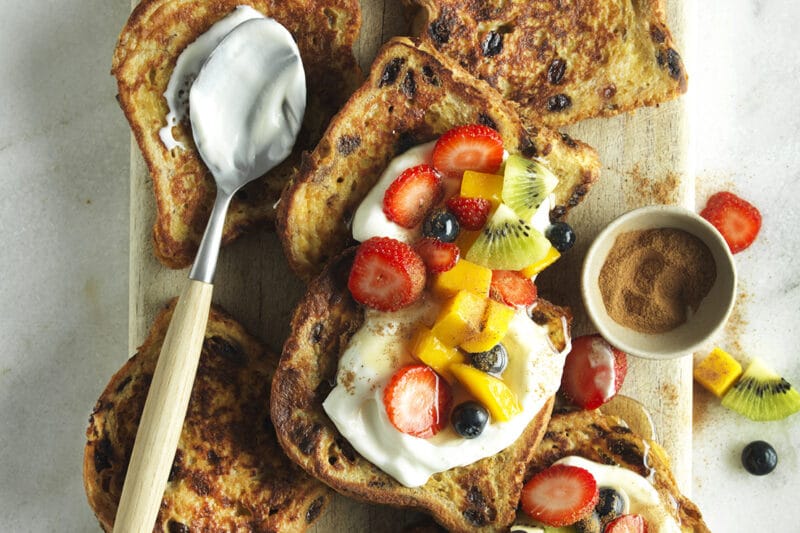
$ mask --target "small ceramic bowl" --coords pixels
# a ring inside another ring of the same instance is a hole
[[[733,308],[736,292],[736,272],[733,259],[728,246],[719,232],[707,221],[691,211],[675,206],[656,205],[636,209],[617,218],[601,231],[590,247],[584,261],[581,280],[583,301],[592,322],[600,334],[614,346],[631,355],[654,359],[667,359],[691,354],[723,327]],[[654,334],[641,333],[618,323],[607,313],[599,287],[600,272],[618,235],[628,232],[655,228],[677,228],[691,233],[707,245],[716,263],[716,279],[708,294],[701,302],[696,312],[691,315],[685,323],[667,332]]]

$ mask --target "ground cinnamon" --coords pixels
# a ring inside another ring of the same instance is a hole
[[[619,324],[644,333],[660,333],[674,329],[687,321],[689,309],[694,312],[711,289],[716,277],[716,266],[710,250],[700,239],[685,231],[672,228],[658,228],[647,230],[628,232],[618,236],[600,272],[599,286],[607,312]]]

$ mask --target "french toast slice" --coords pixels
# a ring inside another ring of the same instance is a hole
[[[303,531],[321,514],[330,494],[329,489],[300,470],[286,458],[277,442],[269,416],[269,384],[277,364],[277,357],[269,353],[232,318],[219,308],[212,307],[187,415],[154,530],[160,532],[195,531]],[[99,398],[90,417],[83,466],[84,483],[89,503],[104,530],[111,531],[143,406],[174,306],[174,302],[159,313],[143,345],[112,378]]]
[[[453,531],[504,531],[513,521],[526,465],[545,429],[554,402],[551,397],[513,445],[499,453],[463,467],[458,467],[433,475],[423,486],[411,488],[402,485],[361,456],[341,435],[323,409],[322,404],[335,383],[339,357],[364,320],[364,309],[353,300],[347,289],[347,280],[355,249],[349,249],[328,264],[322,274],[310,283],[293,316],[290,335],[285,344],[272,387],[271,412],[277,435],[287,455],[308,472],[344,495],[369,502],[416,509],[430,513],[438,523]],[[569,311],[540,300],[533,319],[547,327],[554,346],[561,351],[566,344],[564,324],[572,321]]]
[[[555,192],[556,203],[550,217],[560,218],[572,207],[579,203],[598,176],[600,164],[596,152],[586,145],[550,129],[524,126],[516,112],[495,90],[457,66],[446,62],[438,53],[407,38],[393,38],[381,49],[372,65],[368,80],[356,92],[334,118],[314,151],[303,159],[300,169],[282,195],[278,210],[278,230],[289,265],[302,278],[307,280],[320,271],[327,260],[339,254],[351,241],[349,223],[358,205],[377,181],[390,160],[410,147],[432,140],[454,126],[470,123],[482,123],[495,129],[500,133],[507,151],[529,157],[540,156],[561,180]]]
[[[558,127],[592,117],[616,115],[643,106],[652,106],[676,98],[687,90],[687,77],[683,63],[668,29],[662,0],[580,0],[569,2],[550,0],[532,2],[521,0],[481,2],[462,2],[458,0],[413,0],[423,8],[419,30],[422,40],[498,90],[506,99],[516,102],[525,124],[544,124],[551,127]]]
[[[671,471],[669,458],[663,448],[656,442],[642,437],[633,432],[621,418],[602,413],[602,407],[597,410],[565,411],[554,411],[544,436],[529,464],[526,480],[565,456],[574,455],[605,464],[617,465],[633,471],[649,479],[659,495],[665,509],[676,519],[682,531],[704,533],[709,531],[697,506],[681,493]]]
[[[285,184],[299,163],[300,153],[313,147],[323,132],[330,118],[363,79],[351,49],[360,28],[360,9],[358,0],[288,0],[282,3],[263,0],[216,0],[212,2],[193,0],[143,0],[133,11],[121,32],[113,57],[112,72],[118,82],[118,98],[152,177],[156,208],[153,232],[154,252],[159,261],[171,268],[182,268],[192,263],[214,201],[215,185],[194,144],[188,119],[173,128],[173,136],[187,147],[168,150],[159,138],[159,130],[166,125],[168,106],[163,96],[180,53],[210,27],[233,11],[238,5],[247,5],[283,24],[295,38],[300,51],[306,75],[308,100],[302,127],[293,151],[287,160],[261,178],[243,188],[232,201],[224,227],[223,242],[228,242],[255,224],[274,222],[276,203]]]

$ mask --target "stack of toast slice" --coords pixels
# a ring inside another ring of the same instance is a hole
[[[360,9],[358,0],[335,0],[324,2],[309,0],[289,0],[277,3],[264,0],[219,0],[212,2],[193,0],[143,0],[134,10],[122,31],[113,58],[112,71],[118,82],[119,102],[129,122],[152,178],[156,207],[153,235],[154,253],[163,264],[172,268],[183,268],[192,263],[214,201],[215,185],[194,144],[188,119],[173,128],[173,136],[187,147],[168,150],[159,137],[159,130],[165,126],[168,109],[164,94],[181,51],[214,24],[229,14],[239,5],[247,5],[283,24],[295,38],[304,64],[308,89],[307,109],[294,151],[285,162],[240,191],[233,200],[226,219],[223,241],[229,242],[248,228],[260,223],[272,223],[275,217],[275,205],[285,184],[297,166],[302,151],[313,148],[332,116],[361,81],[361,74],[354,57],[352,49],[360,27]]]
[[[455,0],[415,0],[422,8],[419,36],[424,42],[499,91],[503,98],[516,103],[525,123],[558,127],[589,118],[614,115],[644,106],[653,106],[677,97],[687,90],[687,77],[685,68],[668,29],[662,0],[579,0],[568,2],[558,0],[466,2]]]
[[[304,531],[321,513],[329,497],[329,489],[297,468],[282,453],[269,418],[270,382],[277,364],[277,357],[270,353],[235,320],[219,308],[212,308],[186,419],[154,531]],[[111,531],[141,413],[174,306],[173,302],[158,315],[146,339],[136,354],[113,376],[98,400],[90,418],[84,455],[83,474],[88,501],[104,530]]]
[[[513,522],[524,478],[570,450],[594,449],[587,457],[611,458],[635,470],[635,460],[605,448],[615,445],[592,428],[620,426],[608,418],[557,417],[548,428],[553,403],[550,399],[513,445],[492,457],[435,475],[423,487],[406,488],[360,456],[340,435],[321,407],[335,377],[339,356],[363,320],[363,309],[351,299],[345,285],[353,254],[349,225],[354,211],[393,157],[458,125],[477,122],[498,130],[509,153],[542,158],[560,179],[550,219],[557,220],[582,201],[599,175],[600,162],[594,149],[551,128],[596,116],[606,116],[665,101],[685,91],[687,78],[657,0],[604,0],[600,2],[457,2],[453,0],[418,0],[424,15],[419,38],[394,37],[380,50],[363,85],[348,99],[362,77],[351,53],[361,19],[356,0],[267,2],[263,0],[199,2],[195,0],[144,0],[134,11],[120,37],[113,64],[120,100],[152,176],[157,208],[154,236],[156,257],[167,266],[180,269],[191,262],[213,201],[214,185],[193,144],[189,124],[178,124],[172,134],[189,148],[167,151],[158,136],[168,109],[162,96],[179,53],[207,28],[243,3],[285,24],[298,41],[308,77],[310,103],[296,149],[285,163],[246,189],[235,199],[226,223],[226,242],[257,222],[275,221],[290,267],[310,284],[295,313],[276,373],[256,341],[220,310],[213,310],[189,415],[156,527],[165,530],[302,530],[320,514],[329,489],[288,463],[274,442],[304,471],[344,495],[371,502],[424,510],[451,531],[502,531]],[[84,467],[87,495],[104,529],[110,529],[144,397],[170,314],[161,314],[141,350],[112,379],[97,404],[90,422]],[[706,531],[696,507],[678,493],[659,447],[639,453],[665,471],[660,492],[687,507],[680,521]],[[563,324],[571,320],[570,312],[540,299],[532,319],[547,327],[554,347],[566,346]],[[266,413],[269,382],[274,433]]]

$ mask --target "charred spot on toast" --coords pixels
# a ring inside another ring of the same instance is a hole
[[[468,490],[466,496],[466,503],[467,507],[462,511],[464,518],[470,523],[476,526],[483,526],[491,523],[495,521],[497,512],[495,508],[490,505],[480,489],[480,488],[473,484]]]
[[[480,124],[496,130],[498,129],[496,122],[486,113],[479,113],[477,122]]]
[[[350,155],[354,152],[360,147],[361,143],[361,137],[358,135],[341,135],[336,144],[338,153],[344,156]]]
[[[415,96],[416,92],[416,84],[414,76],[414,70],[408,69],[404,77],[403,81],[400,86],[400,90],[407,98],[411,99]]]
[[[641,475],[646,477],[649,472],[642,451],[637,445],[628,440],[613,438],[609,438],[607,442],[609,450],[624,461],[628,467],[636,471]]]
[[[309,506],[306,512],[305,517],[305,521],[309,524],[315,521],[320,515],[325,503],[325,497],[319,497],[312,502]]]
[[[440,85],[440,81],[436,74],[433,67],[427,64],[422,67],[422,72],[424,81],[432,86],[437,87]]]
[[[547,81],[552,85],[560,85],[564,80],[564,76],[566,72],[567,64],[565,60],[558,58],[553,59],[547,69]]]
[[[168,533],[190,533],[190,528],[186,525],[180,522],[171,519],[168,523]]]
[[[445,7],[442,11],[439,17],[431,22],[428,29],[429,34],[437,46],[440,47],[448,42],[453,28],[457,21],[457,16],[449,7]]]
[[[405,58],[395,57],[390,60],[385,66],[382,72],[379,80],[378,87],[381,88],[395,83],[402,68],[405,62]]]
[[[481,50],[484,57],[492,57],[501,53],[503,49],[503,34],[497,31],[491,30],[493,31],[488,32],[481,44]]]
[[[95,470],[97,473],[112,467],[112,460],[114,456],[114,450],[111,442],[107,435],[104,435],[95,445],[93,457]]]

